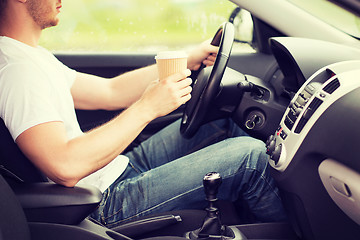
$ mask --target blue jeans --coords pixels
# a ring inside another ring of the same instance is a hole
[[[265,152],[265,144],[261,141],[250,137],[238,127],[233,121],[223,119],[202,126],[194,137],[190,139],[184,139],[179,132],[180,121],[173,123],[147,140],[127,154],[130,160],[129,165],[125,171],[103,194],[103,198],[98,209],[90,216],[109,227],[114,227],[126,221],[150,214],[174,210],[187,209],[205,209],[206,203],[202,182],[203,176],[209,172],[218,172],[222,176],[223,181],[218,194],[219,199],[245,202],[256,219],[263,222],[281,221],[286,219],[279,194],[274,181],[271,177],[268,170],[268,158]]]

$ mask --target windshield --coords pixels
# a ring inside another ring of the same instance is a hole
[[[62,8],[59,16],[60,22],[58,26],[44,30],[39,44],[52,51],[77,51],[110,52],[129,51],[148,52],[189,48],[211,38],[221,24],[228,19],[231,13],[236,6],[227,0],[158,0],[154,1],[142,0],[62,0]]]
[[[347,10],[338,6],[331,2],[327,0],[287,0],[290,2],[305,10],[314,16],[335,27],[338,29],[355,37],[360,38],[360,17]]]

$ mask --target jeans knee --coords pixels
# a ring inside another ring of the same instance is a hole
[[[264,142],[258,139],[253,138],[251,137],[247,137],[248,139],[249,144],[251,149],[251,151],[262,153],[266,153],[266,147]]]
[[[261,172],[266,168],[268,161],[268,155],[266,154],[266,150],[265,143],[260,140],[250,137],[240,137],[239,140],[239,147],[240,145],[239,151],[240,157],[242,157],[246,162],[246,168],[251,169],[256,169],[260,171]]]

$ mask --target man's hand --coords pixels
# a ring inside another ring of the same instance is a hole
[[[210,39],[202,43],[196,48],[189,53],[188,60],[188,68],[191,70],[198,70],[202,63],[207,66],[211,66],[214,64],[218,50],[218,47],[211,45],[211,41]]]
[[[188,69],[184,71],[170,76],[160,81],[157,80],[152,82],[146,90],[140,99],[136,104],[140,104],[144,107],[139,114],[147,114],[152,120],[158,117],[163,116],[175,110],[180,106],[190,100],[191,96],[190,94],[192,90],[191,85],[192,81],[190,78],[186,78],[192,73]]]

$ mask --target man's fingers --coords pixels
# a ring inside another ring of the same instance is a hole
[[[191,86],[187,86],[187,87],[182,89],[182,90],[179,91],[180,95],[181,97],[182,95],[182,97],[191,93],[192,89],[192,87]]]
[[[217,54],[217,53],[219,49],[219,47],[217,46],[209,45],[207,50],[208,50],[209,53],[213,54]]]
[[[185,88],[190,85],[192,84],[192,80],[191,78],[188,78],[184,79],[180,81],[179,82],[179,89]]]
[[[207,60],[211,61],[215,61],[215,60],[217,56],[217,54],[212,54],[208,56],[207,59]]]
[[[191,75],[191,71],[188,69],[185,70],[180,72],[176,74],[175,73],[175,77],[176,77],[178,81],[180,81],[190,76]]]
[[[180,72],[174,74],[168,77],[163,80],[160,81],[169,81],[176,82],[181,81],[191,75],[191,71],[189,69],[185,69],[187,70],[184,70]]]

